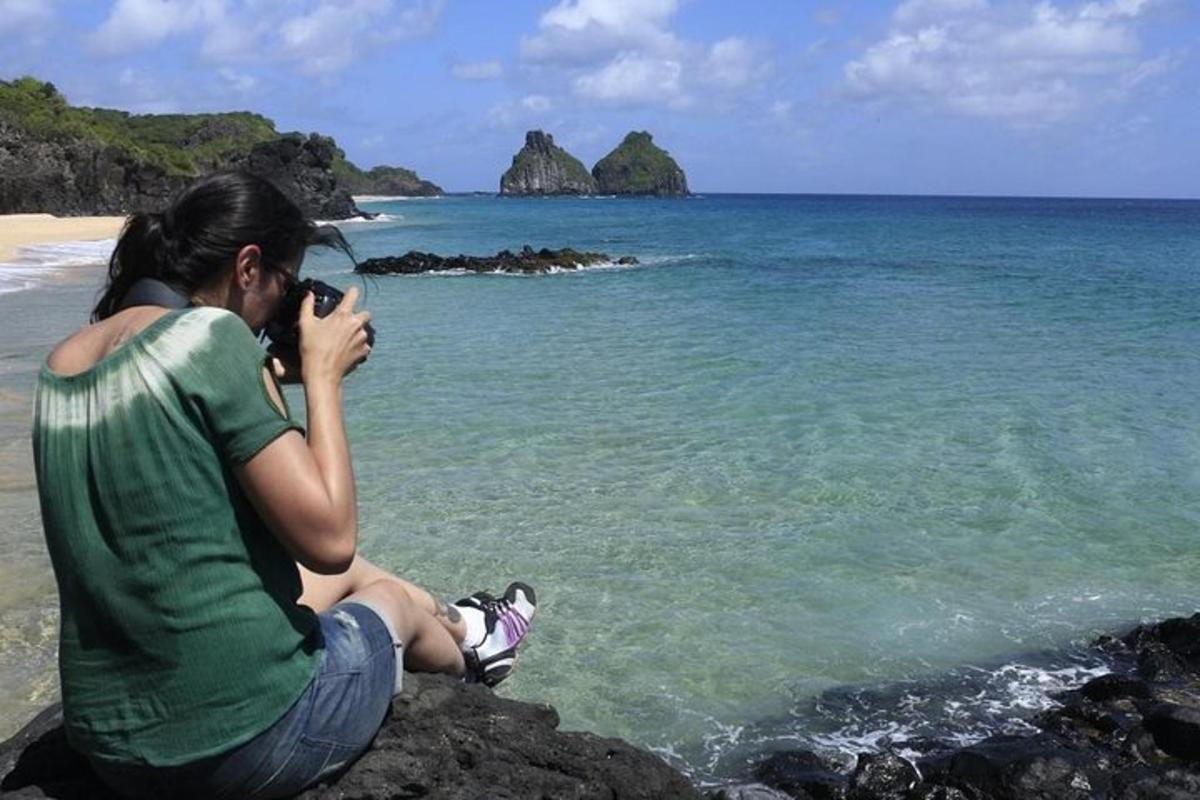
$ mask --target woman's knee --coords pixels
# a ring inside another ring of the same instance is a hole
[[[411,639],[418,625],[417,615],[421,612],[420,607],[405,588],[395,582],[380,578],[367,584],[345,599],[351,603],[356,598],[371,600],[372,604],[389,615],[389,620],[397,636],[404,641]]]

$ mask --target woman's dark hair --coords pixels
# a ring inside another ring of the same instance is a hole
[[[109,263],[107,283],[93,311],[92,321],[104,320],[118,311],[126,293],[139,278],[155,278],[188,295],[213,281],[232,266],[240,248],[255,243],[261,248],[264,269],[281,270],[283,264],[299,257],[307,247],[319,245],[337,248],[354,260],[351,248],[339,230],[331,225],[317,225],[305,217],[297,205],[266,179],[244,172],[218,172],[196,180],[179,193],[164,212],[135,213],[125,223]]]

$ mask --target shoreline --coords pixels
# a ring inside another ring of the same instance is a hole
[[[44,245],[111,240],[116,239],[126,219],[122,216],[84,217],[57,217],[50,214],[39,213],[35,214],[22,214],[0,215],[0,267],[19,265],[23,250]]]

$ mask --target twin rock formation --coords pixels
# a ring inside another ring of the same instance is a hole
[[[684,196],[689,194],[685,173],[666,152],[652,143],[651,133],[643,132],[630,132],[618,147],[596,163],[590,174],[579,160],[554,143],[551,135],[538,130],[527,132],[524,147],[514,156],[512,165],[501,178],[499,194],[512,196],[537,195],[629,195]]]

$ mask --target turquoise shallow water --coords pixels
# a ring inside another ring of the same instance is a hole
[[[442,198],[370,205],[383,219],[345,227],[362,258],[414,249],[481,254],[528,244],[636,255],[644,265],[547,276],[430,276],[381,278],[367,284],[379,340],[371,361],[349,380],[347,412],[360,488],[363,549],[370,557],[448,596],[522,577],[540,590],[541,616],[508,695],[554,703],[568,728],[587,728],[651,746],[704,778],[736,771],[749,752],[767,745],[877,741],[878,718],[846,726],[847,706],[830,718],[830,687],[936,683],[918,721],[953,728],[958,692],[983,696],[965,729],[978,733],[1038,704],[1042,691],[1096,668],[1071,649],[1101,631],[1138,620],[1196,611],[1200,557],[1194,543],[1200,518],[1200,369],[1200,202],[714,196],[680,200]],[[2,433],[10,443],[38,359],[87,304],[95,283],[0,295],[5,344],[0,383],[16,410]],[[33,667],[51,660],[45,622],[54,597],[37,549],[36,516],[19,487],[9,492],[28,592],[4,600],[6,692],[28,694]],[[327,280],[352,283],[345,261],[314,253],[304,269]]]

